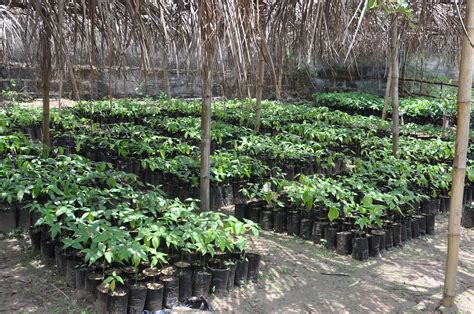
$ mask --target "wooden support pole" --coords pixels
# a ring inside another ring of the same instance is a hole
[[[460,235],[461,229],[461,218],[463,207],[463,199],[466,165],[470,123],[471,99],[473,52],[469,39],[474,40],[474,0],[468,0],[467,5],[465,23],[469,38],[464,35],[461,57],[459,76],[459,86],[457,100],[457,122],[455,152],[455,156],[453,162],[453,177],[451,191],[451,195],[448,230],[448,247],[445,278],[442,305],[448,307],[453,305],[455,300],[455,293],[457,270],[459,258]]]

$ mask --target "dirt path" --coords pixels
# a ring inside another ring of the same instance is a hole
[[[432,311],[440,300],[443,284],[446,249],[446,239],[447,217],[441,217],[437,222],[435,235],[413,240],[402,249],[397,248],[385,253],[383,257],[363,263],[336,254],[311,243],[284,235],[266,232],[251,244],[264,255],[260,281],[243,289],[236,289],[224,298],[211,298],[211,302],[217,312],[252,313],[357,312],[373,312]],[[58,277],[52,267],[46,267],[38,260],[33,258],[25,240],[14,238],[2,238],[0,242],[0,312],[11,313],[26,312],[49,313],[79,313],[88,309],[84,304],[75,304],[75,292],[67,288],[62,278]],[[474,230],[463,229],[462,236],[460,263],[457,289],[458,293],[457,303],[460,310],[466,312],[474,310]]]
[[[0,313],[82,313],[88,311],[87,306],[78,304],[75,297],[75,291],[67,287],[62,277],[58,275],[53,266],[44,264],[38,256],[34,256],[29,244],[28,239],[24,236],[7,238],[0,234],[1,239],[0,242]]]
[[[253,245],[265,255],[262,278],[259,283],[245,290],[237,291],[226,298],[213,300],[214,306],[219,310],[236,312],[267,313],[283,312],[287,313],[318,312],[322,313],[335,312],[390,312],[413,311],[431,311],[435,309],[441,297],[443,287],[446,252],[446,243],[447,217],[437,218],[436,234],[411,241],[403,249],[397,248],[385,253],[382,258],[371,259],[367,262],[358,262],[349,257],[340,256],[311,243],[284,235],[266,233]],[[459,272],[457,289],[458,293],[457,304],[461,311],[474,311],[474,230],[463,229]]]

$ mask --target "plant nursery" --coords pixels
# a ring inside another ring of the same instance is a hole
[[[0,313],[335,313],[377,313],[410,312],[468,313],[474,309],[474,133],[470,130],[474,47],[474,0],[457,1],[355,0],[222,0],[81,0],[0,0]]]

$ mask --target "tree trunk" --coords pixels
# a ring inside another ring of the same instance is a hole
[[[165,37],[164,40],[162,59],[162,78],[164,82],[165,88],[165,92],[168,100],[172,99],[171,98],[171,90],[169,76],[169,65],[168,46],[169,48],[168,41],[168,36],[166,24],[164,19],[163,10],[163,9],[160,5],[160,17],[162,24],[163,32]]]
[[[203,55],[205,56],[202,66],[202,101],[201,124],[201,141],[200,148],[201,152],[200,175],[200,189],[201,211],[210,210],[210,144],[211,110],[211,83],[212,85],[210,62],[208,53],[207,52]]]
[[[42,90],[43,104],[42,139],[43,144],[48,148],[51,146],[50,139],[50,92],[51,66],[51,31],[48,25],[44,25],[41,35],[41,50],[42,54],[41,65]]]
[[[199,1],[199,15],[201,35],[201,39],[203,43],[202,55],[203,57],[201,69],[202,91],[201,129],[201,138],[200,149],[201,153],[200,172],[200,207],[201,211],[205,211],[210,210],[210,146],[211,142],[210,138],[211,126],[212,68],[214,49],[213,24],[215,24],[212,13],[213,9],[211,4],[204,0]]]
[[[452,182],[448,232],[448,247],[444,288],[442,304],[445,306],[450,306],[454,305],[456,278],[459,255],[460,232],[461,230],[460,224],[463,204],[463,198],[466,166],[467,152],[469,137],[471,102],[472,73],[473,55],[473,50],[467,37],[464,37],[461,57],[459,77],[459,84],[457,102],[457,122],[455,152],[455,156],[453,162],[453,178]],[[473,0],[468,0],[466,12],[466,27],[468,32],[469,38],[474,39],[474,5]]]
[[[95,37],[96,13],[95,15],[96,5],[96,0],[90,0],[89,4],[90,26],[90,44],[89,48],[90,50],[89,54],[90,58],[89,63],[90,61],[90,96],[91,106],[93,106],[92,101],[95,97],[96,91],[95,87],[96,83],[95,67],[96,63],[96,55],[97,47]]]
[[[256,109],[255,126],[254,128],[255,132],[259,132],[261,121],[261,104],[263,91],[264,77],[264,72],[265,62],[263,48],[263,43],[264,39],[262,37],[261,42],[259,56],[258,79],[257,83],[256,96]]]
[[[165,92],[168,100],[171,99],[171,90],[169,76],[169,69],[168,54],[167,50],[168,50],[166,43],[163,48],[162,63],[162,75],[165,87]]]
[[[64,64],[65,66],[64,59],[62,55],[63,54],[59,54],[59,63],[60,67],[59,74],[59,85],[58,106],[58,110],[60,113],[61,109],[61,103],[63,90],[63,86]],[[64,17],[64,0],[59,0],[58,7],[58,14],[59,34],[61,45],[64,41],[63,33]]]
[[[398,156],[399,140],[399,93],[398,89],[399,73],[398,48],[398,17],[397,13],[392,13],[391,24],[390,28],[391,36],[390,41],[391,63],[391,67],[392,71],[391,76],[391,86],[392,114],[392,154],[396,157]]]
[[[277,79],[275,85],[275,91],[276,95],[275,95],[277,100],[280,101],[282,96],[282,85],[283,73],[283,69],[284,55],[282,50],[280,47],[280,55],[277,67]]]
[[[391,91],[391,72],[392,74],[391,67],[393,65],[390,65],[389,70],[386,87],[384,101],[384,106],[381,119],[384,120],[385,120],[388,112],[388,107],[390,99]]]
[[[265,30],[265,24],[263,14],[265,7],[265,3],[257,1],[257,22],[259,33],[260,40],[259,47],[259,55],[258,76],[256,84],[256,113],[254,131],[259,132],[261,121],[261,105],[263,90],[264,79],[265,63],[265,46],[266,44],[265,39],[266,35]]]

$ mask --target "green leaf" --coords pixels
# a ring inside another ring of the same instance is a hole
[[[23,200],[23,195],[24,197],[25,190],[22,189],[18,191],[17,194],[17,201],[20,202]]]
[[[160,243],[159,237],[153,237],[152,240],[152,244],[155,249],[157,249],[159,247]]]
[[[109,264],[111,264],[112,263],[113,253],[109,251],[108,251],[104,253],[104,257]]]
[[[329,210],[328,217],[331,222],[338,218],[340,213],[338,209],[333,207],[330,207]]]

